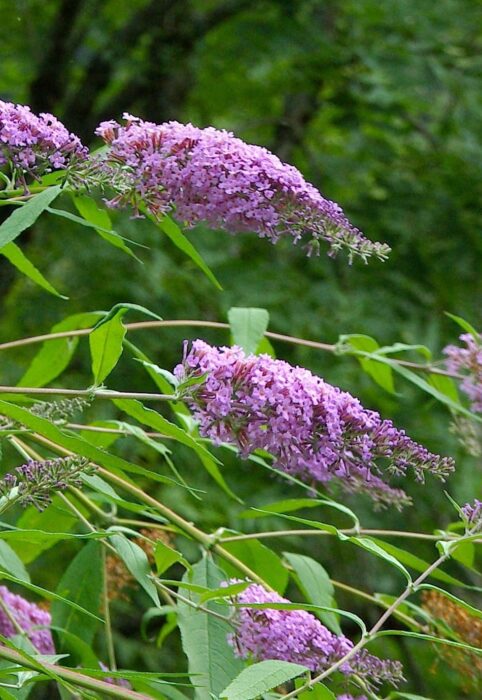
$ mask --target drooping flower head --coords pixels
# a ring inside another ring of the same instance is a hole
[[[33,603],[26,600],[21,596],[12,593],[9,589],[4,586],[0,586],[0,596],[4,605],[8,608],[10,615],[16,622],[19,627],[26,632],[30,640],[39,653],[48,655],[55,654],[55,649],[50,629],[35,629],[38,627],[44,627],[49,628],[51,624],[51,617],[50,613]],[[0,634],[8,638],[19,634],[19,631],[5,611],[0,606]]]
[[[233,233],[248,231],[275,242],[282,236],[291,236],[295,242],[302,239],[308,243],[309,250],[318,249],[320,240],[327,242],[332,255],[342,248],[347,250],[350,258],[359,254],[365,261],[371,254],[385,260],[389,251],[388,246],[370,241],[349,222],[338,204],[324,198],[316,188],[306,181],[297,169],[282,162],[265,148],[248,144],[226,131],[210,127],[203,129],[173,121],[159,125],[124,114],[127,123],[124,127],[113,121],[102,122],[95,132],[110,146],[105,159],[112,180],[120,182],[115,173],[121,169],[124,174],[124,184],[110,204],[116,206],[144,202],[151,213],[159,217],[173,209],[176,217],[189,227],[204,222],[214,228],[223,228]]]
[[[443,352],[447,357],[446,364],[448,371],[456,373],[463,373],[465,376],[462,380],[460,385],[462,390],[467,394],[471,402],[471,407],[473,411],[482,413],[482,335],[476,338],[470,333],[460,335],[460,340],[465,343],[465,347],[450,345],[445,348]]]
[[[403,491],[391,487],[386,480],[391,474],[405,475],[410,467],[420,481],[427,471],[443,478],[453,469],[453,461],[433,454],[410,439],[405,432],[394,427],[391,421],[382,419],[378,413],[364,408],[356,398],[327,383],[304,368],[295,367],[266,355],[248,356],[238,347],[213,347],[197,339],[174,372],[180,380],[204,376],[204,381],[188,385],[184,395],[199,423],[200,433],[219,443],[225,442],[236,445],[244,458],[259,448],[273,454],[275,467],[309,483],[325,483],[335,480],[348,491],[364,491],[380,504],[402,505],[408,501]]]
[[[262,585],[252,584],[233,598],[236,606],[233,622],[236,631],[228,636],[228,641],[238,657],[257,661],[270,660],[281,660],[304,665],[315,673],[322,671],[339,661],[352,650],[353,644],[346,636],[333,634],[312,614],[304,610],[248,607],[251,605],[271,603],[275,604],[291,602],[276,593],[267,591]],[[366,679],[369,683],[376,684],[386,681],[395,684],[403,679],[401,666],[398,662],[381,660],[362,649],[340,666],[340,671],[346,675],[356,674]]]
[[[27,186],[29,180],[36,180],[50,171],[67,168],[73,161],[86,159],[87,149],[83,147],[78,137],[68,131],[62,123],[49,113],[34,114],[29,107],[0,100],[0,168],[6,168],[9,176],[12,178],[14,186]]]

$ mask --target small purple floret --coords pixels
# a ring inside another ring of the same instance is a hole
[[[175,372],[179,380],[205,376],[204,382],[187,386],[184,395],[199,424],[200,433],[218,443],[226,442],[237,446],[245,459],[258,448],[273,454],[275,467],[309,483],[325,483],[335,480],[346,490],[368,493],[380,505],[391,503],[400,506],[410,501],[402,490],[390,487],[385,478],[393,474],[404,477],[410,467],[422,482],[426,471],[443,478],[454,469],[453,460],[432,454],[374,411],[365,409],[355,397],[327,383],[304,368],[294,366],[266,355],[248,356],[238,347],[213,347],[197,339]]]

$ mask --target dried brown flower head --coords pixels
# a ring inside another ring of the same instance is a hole
[[[433,618],[441,621],[448,626],[459,640],[478,648],[482,649],[482,620],[472,615],[465,609],[439,592],[430,590],[422,593],[422,607],[431,614]],[[482,690],[482,657],[471,651],[447,646],[440,646],[437,650],[442,659],[463,676],[466,690]]]

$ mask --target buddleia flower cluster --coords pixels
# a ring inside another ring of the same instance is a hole
[[[357,254],[365,260],[372,255],[385,260],[390,250],[387,245],[370,241],[348,221],[339,205],[323,197],[315,187],[306,181],[296,168],[284,163],[267,149],[246,143],[229,132],[209,127],[203,129],[173,121],[159,125],[125,114],[126,125],[122,126],[114,120],[102,122],[95,132],[107,143],[108,149],[101,157],[103,166],[99,169],[94,161],[94,170],[97,174],[104,168],[108,181],[118,185],[119,192],[107,203],[114,207],[132,205],[138,215],[141,204],[158,219],[170,211],[187,227],[203,222],[214,228],[223,228],[232,233],[253,232],[275,244],[281,237],[290,236],[294,242],[306,241],[309,252],[318,251],[321,241],[328,243],[330,255],[343,249],[348,252],[350,260]]]
[[[471,402],[471,409],[475,412],[482,413],[482,336],[474,337],[475,336],[469,333],[460,335],[460,339],[466,346],[448,345],[443,352],[447,356],[446,365],[448,370],[453,373],[465,375],[460,384],[461,389],[466,393]]]
[[[40,461],[32,460],[15,469],[15,471],[7,474],[0,481],[0,495],[8,501],[17,502],[24,506],[34,505],[41,512],[51,503],[53,494],[57,491],[62,491],[71,486],[82,486],[81,474],[92,473],[94,469],[87,458],[76,456],[70,456],[50,460]]]
[[[267,450],[273,456],[275,467],[310,484],[325,484],[333,480],[349,491],[365,492],[379,505],[393,504],[400,507],[409,502],[405,492],[389,485],[386,479],[392,475],[404,476],[410,468],[420,482],[427,471],[444,479],[454,468],[453,460],[433,454],[412,440],[388,420],[383,420],[377,412],[364,408],[357,399],[304,369],[266,355],[247,355],[238,347],[213,347],[200,340],[195,340],[190,350],[185,346],[183,362],[175,368],[175,374],[180,381],[204,376],[204,381],[186,386],[184,397],[199,423],[200,433],[219,444],[225,442],[236,446],[245,459],[257,449]]]
[[[85,160],[87,156],[87,150],[81,143],[78,137],[68,131],[56,117],[48,113],[34,114],[29,107],[0,100],[0,170],[4,169],[11,179],[13,187],[24,187],[28,192],[28,182],[39,179],[45,174],[54,170],[64,169],[75,163]]]
[[[312,614],[303,610],[294,610],[246,607],[253,604],[290,603],[290,601],[258,584],[251,584],[243,591],[232,598],[236,605],[233,621],[235,631],[228,636],[228,641],[238,657],[255,661],[272,660],[280,660],[304,665],[314,673],[322,672],[340,660],[353,649],[353,644],[346,636],[333,634]],[[374,686],[386,681],[395,685],[404,679],[400,662],[379,659],[362,649],[341,665],[339,670],[346,676],[355,674]]]
[[[50,613],[33,603],[28,601],[21,596],[13,593],[4,586],[0,586],[0,596],[2,603],[0,607],[0,634],[8,638],[19,634],[19,628],[25,632],[33,645],[39,653],[49,655],[55,654],[55,649],[50,628],[52,622]],[[4,608],[9,609],[7,613]]]

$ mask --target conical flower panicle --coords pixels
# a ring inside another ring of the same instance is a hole
[[[303,610],[291,610],[249,607],[250,604],[283,603],[291,602],[274,592],[267,591],[262,585],[252,584],[233,598],[236,605],[233,620],[235,631],[229,635],[228,640],[236,655],[244,659],[251,659],[256,661],[271,660],[281,660],[304,665],[315,673],[319,673],[339,661],[353,649],[353,644],[346,636],[333,634],[312,614]],[[398,662],[380,659],[370,654],[365,650],[361,650],[340,666],[340,672],[347,676],[355,674],[365,679],[368,684],[375,685],[386,682],[396,685],[403,679],[402,668]]]
[[[314,186],[307,182],[296,168],[284,163],[267,149],[246,143],[229,132],[210,127],[202,129],[173,121],[159,125],[125,114],[126,125],[122,126],[112,120],[101,123],[95,132],[108,144],[107,154],[101,156],[102,167],[119,191],[109,203],[113,206],[133,206],[137,214],[142,204],[158,219],[171,210],[178,219],[189,227],[203,222],[214,228],[223,228],[232,233],[253,232],[275,244],[281,237],[289,236],[295,241],[305,241],[309,252],[318,252],[321,240],[328,244],[330,255],[344,248],[351,260],[356,254],[366,261],[372,255],[385,260],[390,250],[387,245],[370,241],[348,221],[339,205],[324,198]]]
[[[348,491],[366,492],[376,503],[400,506],[410,502],[404,492],[389,485],[386,480],[392,475],[405,476],[410,468],[421,482],[428,471],[442,479],[454,469],[453,460],[432,454],[374,411],[365,409],[355,397],[327,383],[304,368],[291,366],[286,362],[274,359],[267,355],[248,356],[238,347],[213,347],[200,340],[196,340],[180,365],[175,368],[175,375],[182,381],[188,378],[205,376],[204,381],[188,386],[185,391],[185,398],[199,424],[200,433],[218,443],[225,442],[237,446],[242,456],[247,457],[257,449],[266,450],[273,455],[276,468],[312,484],[335,481]]]

